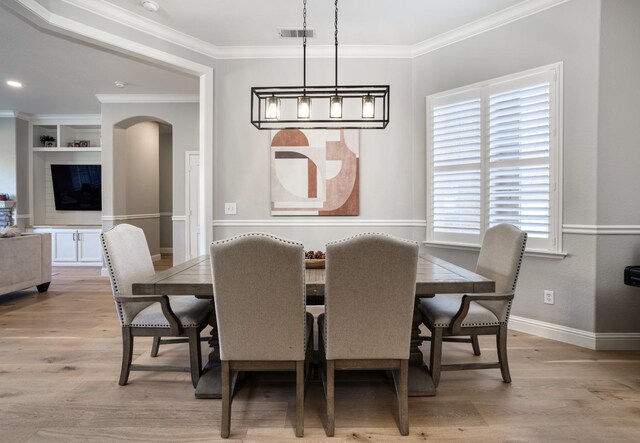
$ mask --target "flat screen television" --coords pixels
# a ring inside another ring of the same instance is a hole
[[[54,164],[50,164],[55,204],[55,209],[61,211],[101,211],[101,165]]]

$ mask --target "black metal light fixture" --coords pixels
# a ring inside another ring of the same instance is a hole
[[[260,130],[275,129],[383,129],[389,124],[389,85],[338,85],[338,0],[335,0],[335,86],[306,86],[306,6],[307,0],[303,0],[303,86],[251,87],[251,123]]]

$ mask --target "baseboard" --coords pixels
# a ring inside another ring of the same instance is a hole
[[[155,254],[151,256],[153,262],[161,260],[161,254]]]
[[[163,254],[173,254],[173,248],[160,248],[160,253]]]
[[[513,330],[530,334],[594,350],[640,350],[640,333],[596,333],[531,319],[515,316],[511,316],[509,320],[509,328]]]
[[[632,351],[636,351],[640,350],[640,333],[596,333],[596,350],[611,350]]]

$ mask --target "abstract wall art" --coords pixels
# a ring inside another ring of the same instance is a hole
[[[359,215],[359,130],[309,130],[285,129],[271,132],[271,192],[272,200],[271,207],[272,215],[349,216]]]

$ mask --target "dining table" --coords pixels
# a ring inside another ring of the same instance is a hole
[[[437,294],[458,293],[489,293],[495,291],[495,282],[483,276],[433,256],[421,253],[418,260],[415,296],[416,297],[410,346],[409,396],[432,396],[436,394],[436,389],[432,380],[420,347],[424,340],[420,332],[421,316],[417,308],[421,298],[432,297]],[[132,295],[169,295],[174,296],[187,295],[211,299],[213,304],[214,295],[210,260],[208,255],[203,255],[159,272],[148,278],[137,281],[132,284]],[[195,391],[196,398],[221,398],[221,377],[215,311],[213,308],[209,322],[212,327],[211,349],[208,362],[201,376]],[[308,305],[324,305],[325,268],[305,269],[306,300]]]

